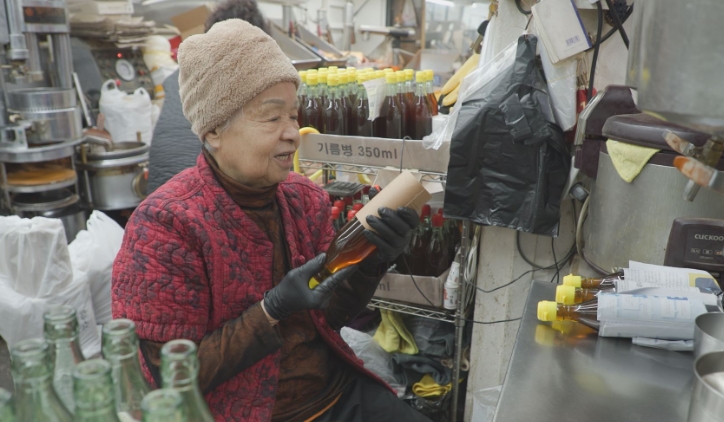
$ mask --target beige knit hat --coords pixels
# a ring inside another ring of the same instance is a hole
[[[232,19],[217,23],[206,33],[191,36],[181,44],[178,52],[179,72],[179,91],[184,114],[191,123],[193,132],[201,139],[208,133],[220,126],[243,106],[258,94],[280,82],[291,82],[299,86],[300,80],[298,73],[274,40],[262,30],[240,19]]]

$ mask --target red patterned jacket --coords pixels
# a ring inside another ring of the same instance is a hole
[[[186,338],[198,342],[226,322],[238,317],[248,308],[263,299],[263,294],[272,287],[272,245],[218,183],[203,156],[199,156],[196,167],[185,170],[151,195],[135,210],[127,226],[122,246],[113,267],[112,296],[113,317],[131,318],[136,324],[139,338],[156,342],[164,342],[179,338]],[[280,184],[276,193],[292,264],[295,269],[327,249],[333,237],[327,194],[305,177],[291,173],[285,182]],[[239,420],[264,422],[270,420],[278,381],[280,352],[276,351],[217,387],[205,397],[217,421]],[[362,363],[337,333],[330,327],[321,311],[310,311],[317,330],[330,348],[356,369],[383,383],[363,368]],[[147,365],[143,364],[146,377],[151,380]]]

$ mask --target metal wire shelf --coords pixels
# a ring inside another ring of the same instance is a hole
[[[332,162],[319,162],[303,160],[300,160],[300,168],[316,171],[323,170],[335,171],[359,174],[376,175],[379,170],[390,170],[393,169],[389,167],[357,165]],[[412,170],[422,175],[422,181],[445,183],[446,178],[446,174],[444,173],[433,172],[418,170]]]
[[[369,304],[370,307],[398,312],[410,315],[418,316],[445,322],[454,323],[455,321],[455,312],[453,311],[437,310],[419,307],[409,304],[375,298],[372,298]]]

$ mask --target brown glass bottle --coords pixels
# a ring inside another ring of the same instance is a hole
[[[328,77],[329,99],[323,113],[323,119],[324,133],[330,135],[344,135],[347,133],[346,128],[346,119],[344,106],[341,99],[339,89],[338,90],[339,79],[337,75],[329,75]]]
[[[394,74],[397,76],[397,97],[402,117],[402,137],[411,137],[412,123],[411,109],[412,103],[406,92],[406,75],[404,71],[399,71]]]
[[[432,233],[427,252],[425,262],[427,268],[425,276],[438,277],[450,267],[451,259],[447,242],[443,230],[443,216],[436,214],[431,217],[432,223]]]
[[[608,290],[615,289],[618,281],[624,280],[624,275],[623,271],[618,271],[620,272],[613,273],[601,278],[584,278],[579,276],[569,275],[564,277],[563,284],[575,287],[604,290]]]
[[[353,131],[356,133],[356,127],[354,131],[350,127],[354,126],[351,123],[354,117],[353,112],[353,104],[350,99],[349,94],[349,76],[347,72],[340,71],[339,75],[338,96],[344,112],[345,128],[345,135],[353,135]]]
[[[312,127],[323,133],[322,107],[320,99],[318,95],[318,82],[317,75],[309,74],[307,76],[307,96],[304,105],[300,114],[301,119],[300,123],[300,127]]]
[[[352,220],[348,221],[339,231],[326,252],[327,256],[324,268],[310,280],[309,287],[314,288],[322,281],[329,277],[335,272],[352,265],[358,264],[373,252],[377,247],[369,242],[363,234],[365,228],[357,218],[353,215]]]
[[[549,301],[540,301],[538,305],[537,314],[539,320],[544,321],[575,321],[598,330],[601,325],[597,319],[598,307],[598,300],[594,299],[577,305],[564,305]]]
[[[297,95],[298,99],[298,115],[297,120],[300,127],[304,127],[302,123],[303,123],[302,113],[307,99],[307,71],[299,71],[301,82]]]
[[[431,114],[434,116],[438,115],[438,107],[439,107],[437,99],[434,94],[434,87],[433,83],[434,77],[434,73],[431,69],[427,71],[426,85],[426,89],[428,97],[430,101]]]
[[[359,79],[359,83],[357,91],[357,98],[353,110],[353,119],[349,125],[354,127],[354,131],[353,135],[358,136],[365,136],[370,137],[373,135],[372,126],[372,122],[369,118],[369,102],[366,89],[363,84],[369,77],[368,75],[362,74],[358,76]]]
[[[420,224],[413,234],[410,243],[409,248],[404,252],[409,273],[413,275],[424,276],[427,272],[426,261],[427,249],[431,239],[432,231],[430,220],[430,205],[425,205],[421,211],[420,220]]]
[[[380,106],[379,115],[373,122],[373,132],[375,137],[399,139],[402,138],[402,131],[403,117],[401,113],[401,107],[397,95],[397,76],[393,73],[388,73],[386,76],[387,87],[386,85],[386,94],[385,98]]]
[[[412,139],[419,140],[432,133],[432,115],[428,103],[428,99],[426,95],[425,82],[424,84],[425,78],[421,72],[418,72],[417,79],[416,94],[413,101],[410,114],[411,126],[411,130],[409,135]]]
[[[556,302],[566,305],[572,305],[581,303],[595,299],[597,299],[598,295],[606,291],[597,289],[584,289],[571,286],[559,285],[556,289],[556,297],[555,295]]]

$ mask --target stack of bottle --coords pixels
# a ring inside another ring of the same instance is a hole
[[[438,109],[437,100],[433,92],[433,71],[429,70],[414,72],[413,70],[395,71],[388,69],[377,71],[366,69],[358,71],[354,68],[339,69],[334,67],[299,72],[302,82],[298,91],[299,104],[298,119],[300,127],[313,127],[321,133],[333,135],[368,136],[399,139],[407,137],[418,140],[432,133],[432,116],[437,115]],[[363,83],[377,79],[384,79],[386,83],[386,95],[379,107],[379,116],[370,121],[369,96],[376,93],[368,93]]]
[[[210,422],[214,420],[196,382],[199,368],[195,344],[187,340],[176,340],[166,343],[161,350],[161,367],[162,389],[153,391],[143,375],[138,353],[139,343],[134,323],[126,319],[113,320],[104,326],[102,336],[102,359],[85,360],[79,345],[79,327],[75,310],[67,305],[50,309],[44,316],[44,338],[23,340],[11,348],[12,367],[16,396],[11,399],[10,393],[0,389],[0,421],[7,422],[59,421],[103,422],[175,422],[198,421]]]
[[[409,274],[415,276],[422,276],[437,277],[444,273],[451,266],[461,239],[461,234],[457,220],[445,219],[441,208],[433,214],[430,205],[424,205],[420,217],[420,224],[413,234],[409,246],[396,262],[398,272],[402,274]]]

